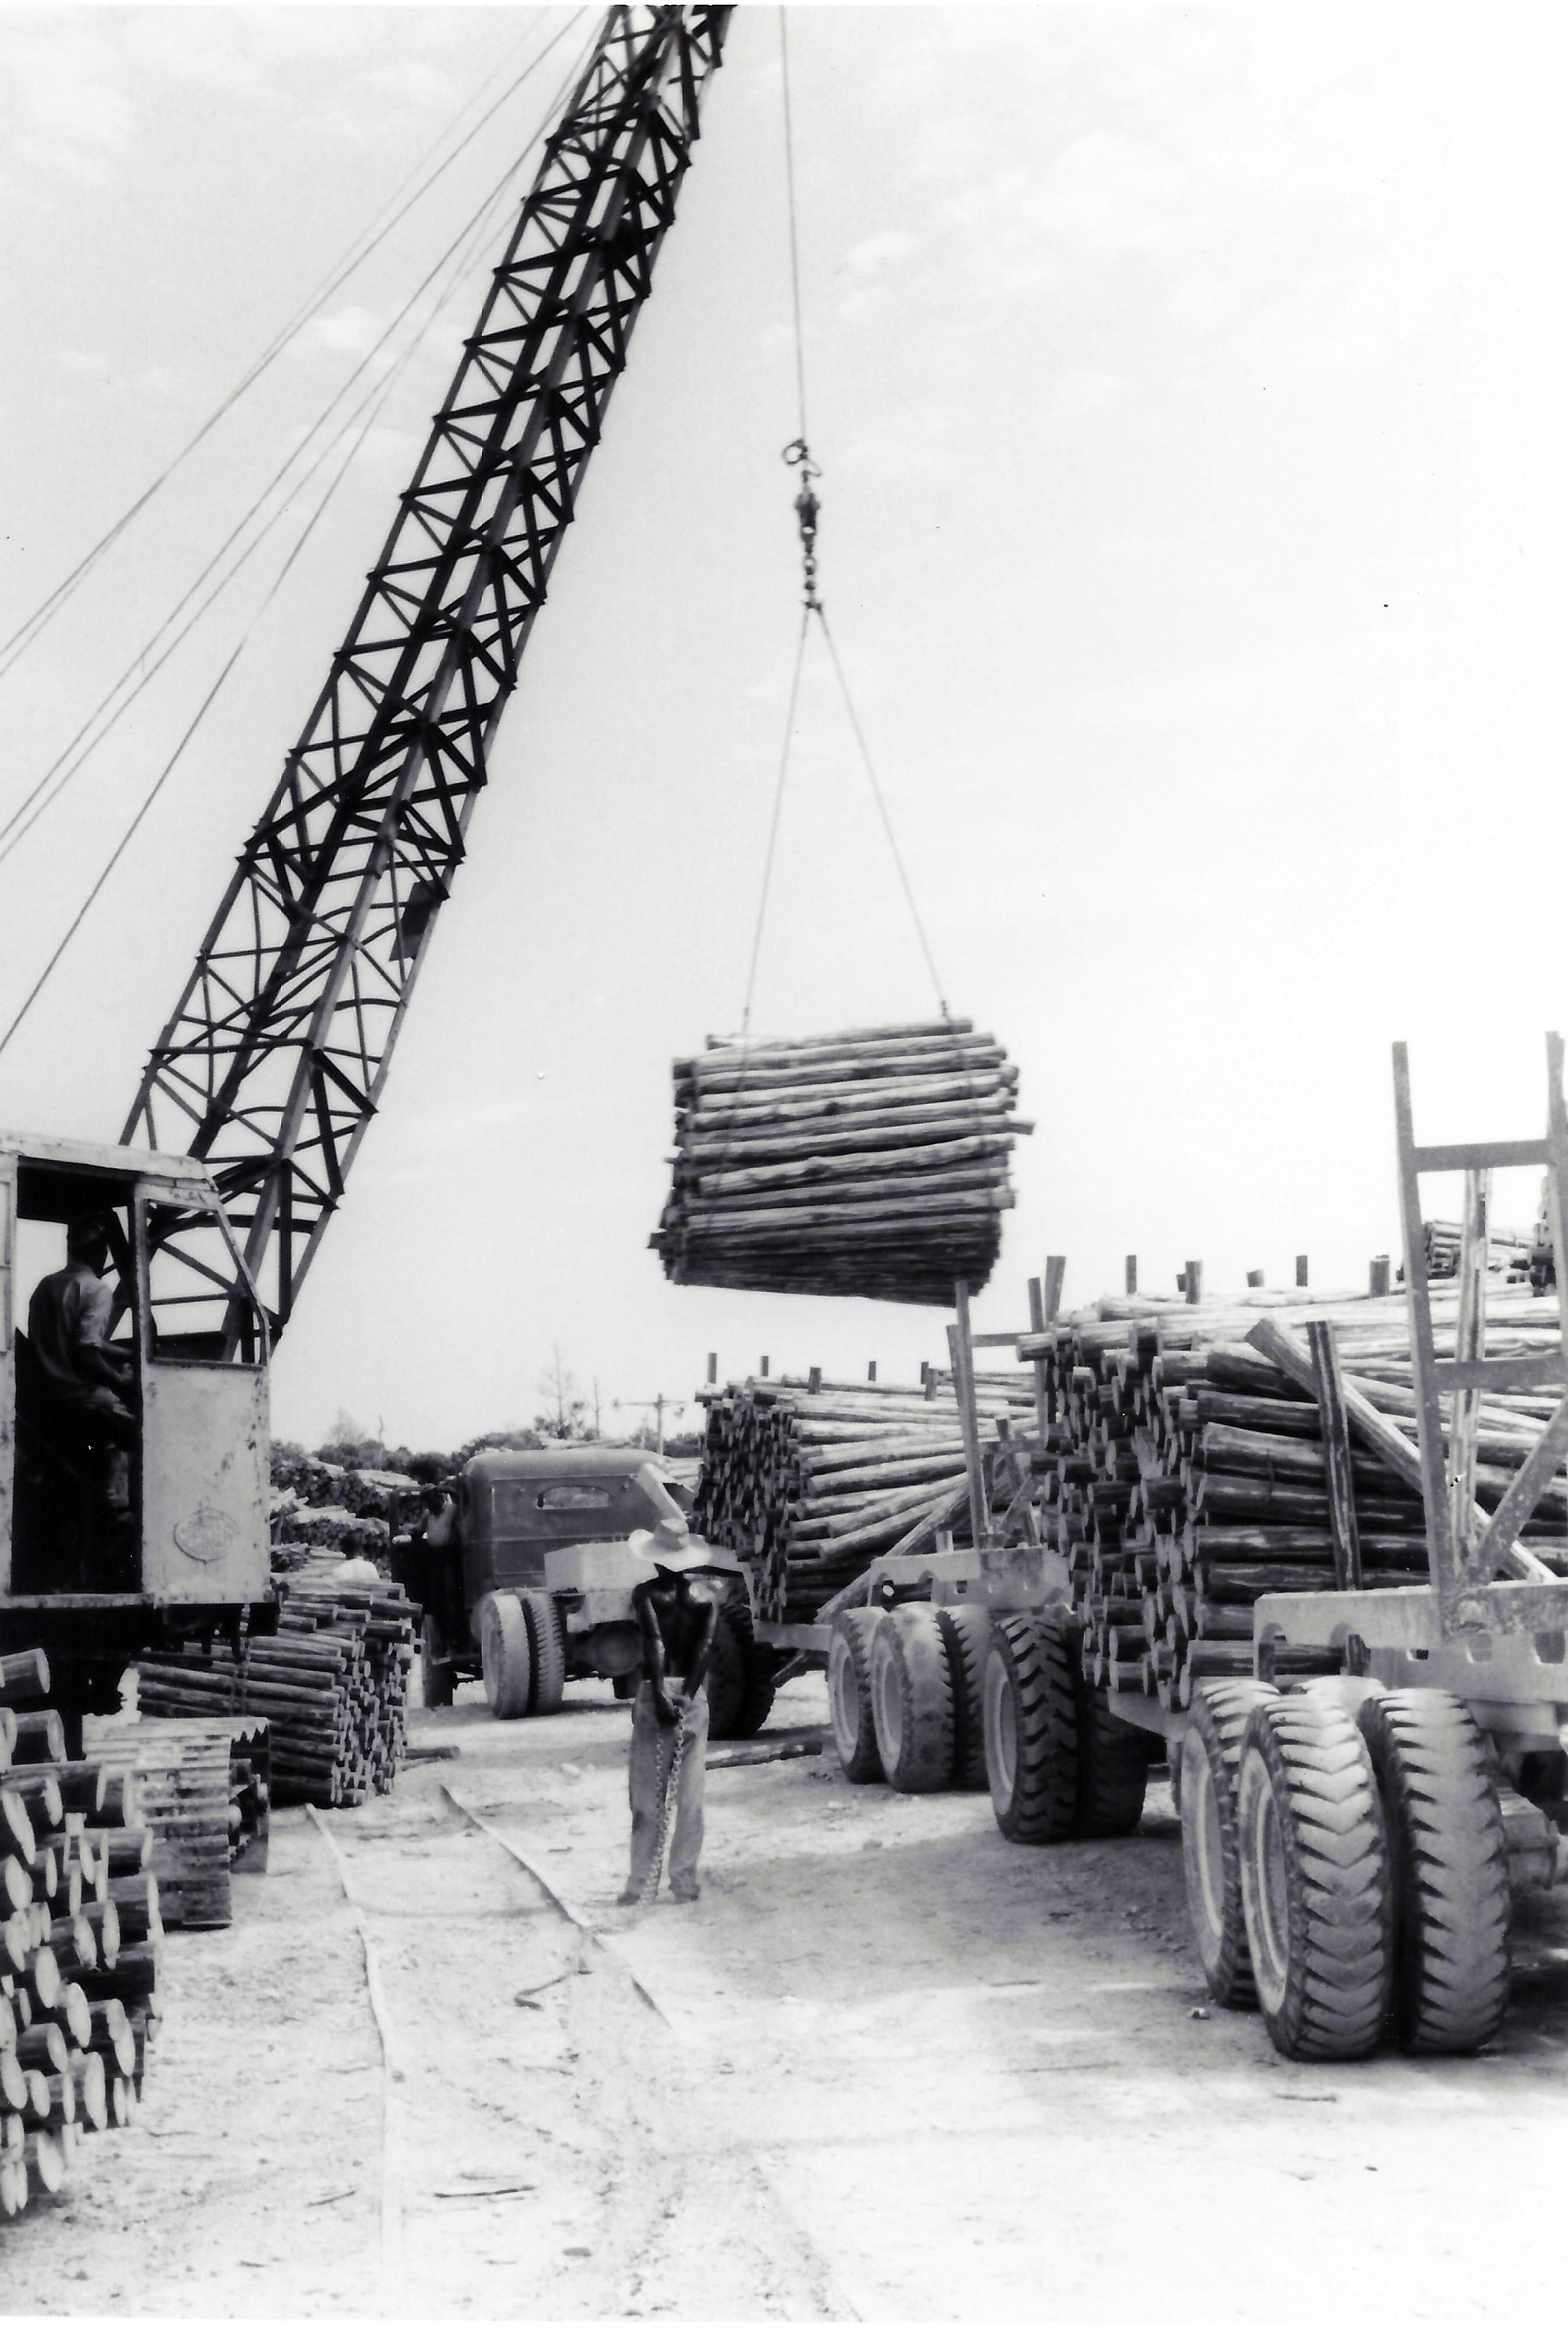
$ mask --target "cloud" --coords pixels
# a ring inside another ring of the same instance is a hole
[[[122,82],[121,59],[116,43],[79,24],[11,28],[0,48],[0,111],[8,123],[7,157],[20,172],[67,177],[87,185],[107,185],[132,143],[137,111]]]

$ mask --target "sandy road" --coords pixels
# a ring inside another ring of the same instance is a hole
[[[604,1695],[578,1689],[551,1723],[495,1726],[479,1699],[416,1720],[415,1736],[461,1754],[408,1770],[393,1799],[328,1821],[347,1872],[304,1814],[278,1817],[270,1875],[242,1885],[232,1930],[168,1938],[166,2025],[138,2127],[85,2147],[70,2192],[0,2233],[6,2311],[261,2315],[1149,2319],[1501,2319],[1538,2311],[1555,2204],[1568,2021],[1568,1905],[1535,1908],[1521,1929],[1515,2010],[1503,2046],[1483,2062],[1314,2068],[1282,2063],[1256,2018],[1210,2013],[1186,1937],[1175,1825],[1160,1790],[1136,1841],[1035,1853],[1006,1846],[982,1796],[907,1800],[845,1784],[832,1755],[712,1772],[703,1901],[623,1912],[625,1713]],[[781,1695],[776,1727],[821,1719],[819,1681]],[[532,1863],[544,1886],[455,1808],[443,1784]],[[368,1939],[391,2072],[365,1976]]]

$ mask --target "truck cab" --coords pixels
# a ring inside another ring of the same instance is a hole
[[[272,1609],[267,1543],[269,1325],[212,1179],[198,1160],[0,1131],[0,1651],[42,1644],[49,1653],[58,1704],[78,1712],[113,1708],[126,1660],[159,1640],[213,1628],[235,1629],[248,1606],[261,1617]],[[51,1280],[65,1269],[67,1225],[89,1222],[101,1229],[110,1309],[105,1342],[123,1381],[123,1395],[98,1404],[74,1397],[35,1346],[29,1322],[48,1316]]]
[[[448,1706],[459,1681],[481,1676],[493,1713],[504,1718],[555,1712],[567,1679],[592,1678],[613,1681],[618,1696],[629,1696],[641,1665],[641,1641],[632,1602],[633,1588],[655,1572],[646,1537],[661,1522],[681,1540],[657,1557],[664,1566],[700,1571],[724,1592],[709,1683],[711,1737],[757,1729],[771,1706],[774,1657],[754,1640],[743,1572],[734,1554],[689,1537],[682,1497],[647,1450],[591,1443],[477,1453],[440,1506],[393,1537],[394,1572],[424,1611],[422,1670],[426,1706]]]

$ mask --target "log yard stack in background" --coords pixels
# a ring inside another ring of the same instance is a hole
[[[1017,1072],[993,1037],[974,1034],[971,1021],[946,1020],[755,1046],[723,1044],[674,1065],[677,1146],[671,1191],[652,1244],[673,1282],[869,1298],[946,1308],[959,1279],[979,1289],[999,1253],[1002,1213],[1014,1203],[1008,1165],[1014,1137],[1032,1129],[1015,1119]]]

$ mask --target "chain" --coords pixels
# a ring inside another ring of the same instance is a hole
[[[655,1851],[639,1895],[638,1908],[646,1908],[657,1896],[661,1876],[686,1745],[685,1717],[683,1713],[675,1728],[676,1736],[670,1767],[664,1783],[660,1803],[659,1832]]]
[[[804,605],[808,611],[822,612],[817,592],[818,564],[815,550],[821,501],[814,491],[814,482],[822,473],[813,461],[803,436],[786,445],[782,457],[786,464],[801,471],[801,486],[794,505],[798,519],[802,541],[804,580]]]

